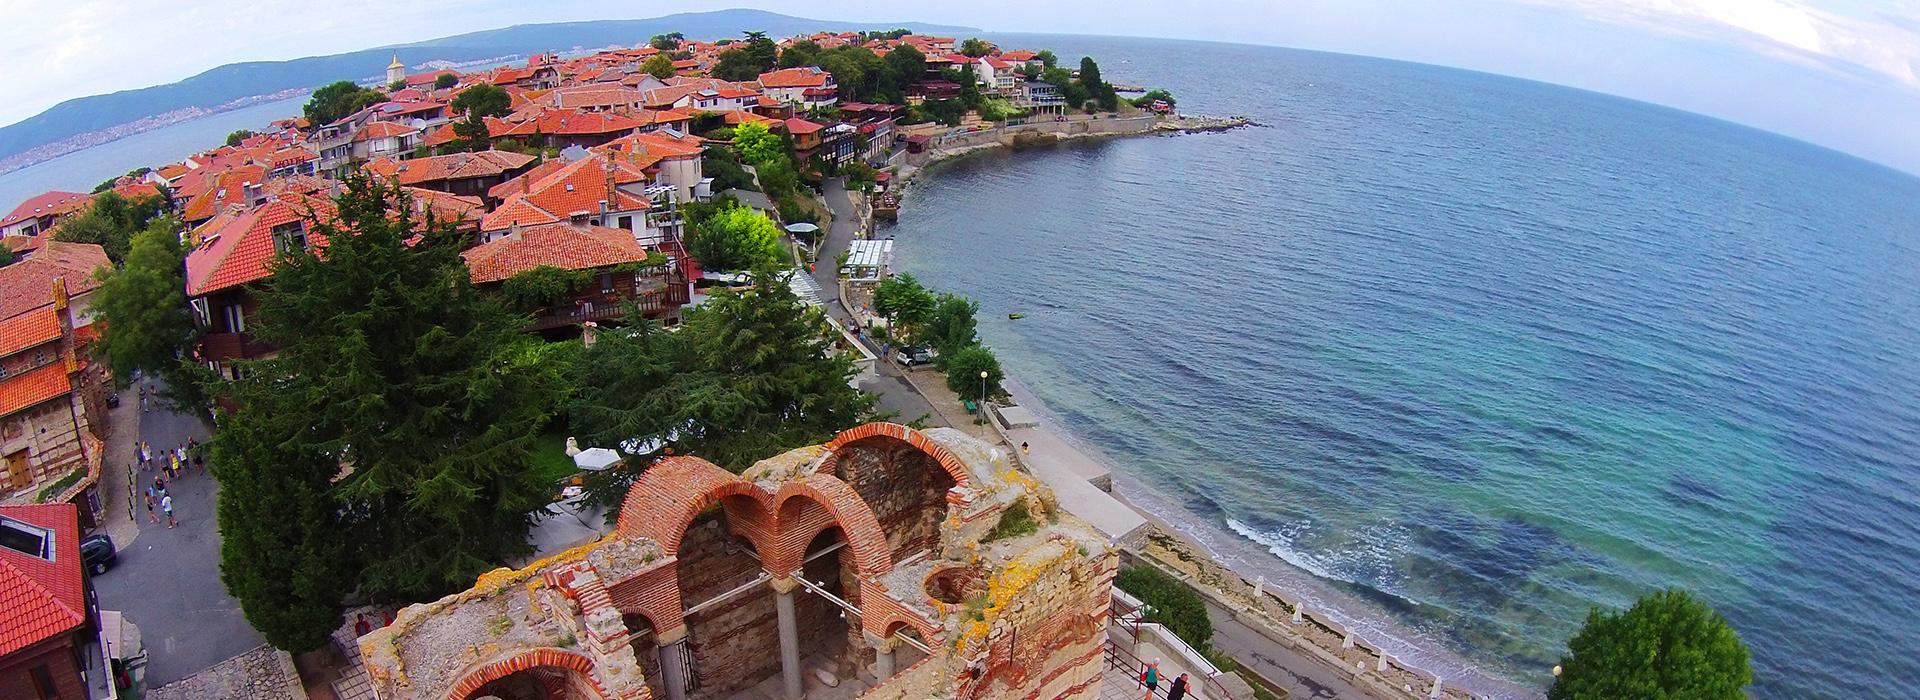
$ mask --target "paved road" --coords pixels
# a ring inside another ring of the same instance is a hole
[[[153,687],[175,681],[259,646],[264,641],[249,624],[219,578],[219,538],[215,514],[216,482],[210,475],[191,470],[170,485],[179,524],[174,528],[148,522],[143,505],[135,507],[139,536],[121,549],[116,568],[94,580],[102,608],[124,611],[126,618],[139,627],[149,656],[147,687]],[[183,443],[189,435],[202,442],[209,436],[206,424],[196,417],[157,409],[140,415],[139,434],[157,451]],[[123,471],[110,469],[118,479],[103,487],[125,489]],[[137,473],[143,483],[152,479],[152,471]],[[116,431],[116,439],[131,441]]]
[[[1214,630],[1211,642],[1215,649],[1235,659],[1286,690],[1289,700],[1370,700],[1373,696],[1359,691],[1348,682],[1318,663],[1275,641],[1234,618],[1230,611],[1206,599],[1208,611]]]
[[[812,274],[823,290],[823,300],[835,318],[847,320],[846,309],[838,305],[837,262],[839,254],[848,249],[858,229],[859,221],[849,193],[844,187],[845,179],[840,177],[826,179],[823,189],[824,197],[833,218]]]

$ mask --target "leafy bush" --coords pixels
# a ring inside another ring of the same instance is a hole
[[[777,210],[782,221],[789,223],[805,222],[810,223],[817,223],[818,217],[815,211],[804,203],[799,195],[790,192],[780,196],[776,203]]]
[[[974,345],[960,349],[944,359],[947,386],[963,399],[982,400],[998,392],[1000,383],[1004,376],[998,360],[990,350],[982,346]],[[983,371],[987,376],[982,378]]]
[[[1736,700],[1747,697],[1743,689],[1753,681],[1748,649],[1723,617],[1706,604],[1676,588],[1645,596],[1624,612],[1606,613],[1593,609],[1581,631],[1568,642],[1568,652],[1561,659],[1562,672],[1546,695],[1552,700],[1577,700],[1608,698],[1679,698]]]
[[[737,203],[732,206],[717,211],[696,227],[688,243],[689,251],[704,268],[715,270],[749,270],[763,264],[777,264],[782,258],[779,228],[766,216]]]
[[[1213,630],[1204,601],[1199,593],[1185,583],[1156,568],[1142,565],[1122,568],[1115,580],[1115,586],[1139,599],[1150,608],[1144,619],[1162,624],[1193,648],[1204,653],[1208,651]]]
[[[543,307],[564,299],[589,286],[593,276],[585,270],[570,270],[548,265],[541,265],[508,278],[502,282],[501,293],[510,306],[517,309],[528,310]]]
[[[1038,530],[1039,525],[1031,513],[1025,497],[1016,500],[1003,512],[999,521],[982,540],[988,542],[1031,534]]]
[[[1177,105],[1175,98],[1167,91],[1162,89],[1156,89],[1150,91],[1139,97],[1135,98],[1130,101],[1133,106],[1141,108],[1145,108],[1150,107],[1155,100],[1162,100],[1166,102],[1169,107]]]

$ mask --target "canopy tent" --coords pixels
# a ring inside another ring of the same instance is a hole
[[[839,271],[852,282],[876,282],[884,276],[892,261],[893,240],[887,239],[878,240],[855,240],[850,242],[848,259]]]
[[[616,451],[606,448],[591,448],[574,455],[574,461],[579,468],[592,471],[599,471],[604,470],[620,462],[621,458]]]

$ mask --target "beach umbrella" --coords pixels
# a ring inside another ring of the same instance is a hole
[[[594,471],[602,471],[622,461],[619,454],[612,449],[604,448],[592,448],[583,451],[573,457],[578,468]]]

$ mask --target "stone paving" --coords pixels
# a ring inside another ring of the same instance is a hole
[[[301,687],[291,657],[268,646],[262,645],[181,680],[149,690],[143,695],[146,700],[305,700],[306,696]]]

